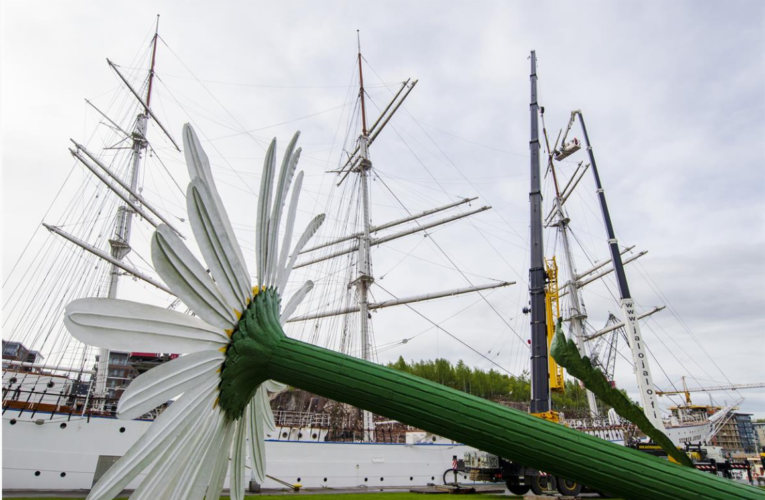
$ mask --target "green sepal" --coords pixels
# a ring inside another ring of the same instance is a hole
[[[267,369],[270,359],[279,343],[285,336],[280,324],[279,318],[280,298],[274,289],[270,288],[257,293],[240,319],[226,352],[226,359],[222,367],[219,404],[229,419],[238,420],[252,399],[261,383],[268,379]]]
[[[600,400],[614,408],[617,414],[634,424],[657,444],[670,456],[677,462],[693,468],[693,463],[687,455],[676,447],[672,442],[663,432],[652,425],[640,407],[632,402],[620,391],[611,386],[602,371],[593,366],[587,356],[582,357],[573,340],[567,340],[562,330],[562,321],[559,317],[556,327],[556,333],[551,344],[551,355],[556,362],[567,370],[569,374],[582,381],[587,389],[597,396]]]

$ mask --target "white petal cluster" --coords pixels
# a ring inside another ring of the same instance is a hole
[[[171,227],[160,225],[152,239],[152,259],[156,271],[171,291],[193,311],[195,316],[144,304],[116,299],[91,298],[74,301],[66,307],[65,324],[70,333],[82,342],[111,350],[184,354],[141,375],[125,391],[116,410],[119,418],[134,419],[179,396],[153,423],[148,430],[93,488],[87,499],[112,499],[151,464],[155,464],[130,499],[218,499],[231,462],[230,482],[232,499],[243,499],[248,466],[255,482],[265,482],[265,435],[276,430],[267,393],[282,390],[282,385],[269,380],[259,387],[241,419],[232,420],[218,404],[220,376],[230,338],[253,295],[253,286],[241,251],[211,173],[209,161],[192,128],[187,124],[183,130],[184,148],[191,181],[186,192],[189,221],[206,266],[202,266]],[[303,173],[295,173],[301,149],[294,150],[299,134],[295,135],[286,149],[280,171],[276,177],[276,140],[269,147],[263,171],[256,225],[257,287],[273,287],[281,294],[300,251],[325,219],[321,214],[310,223],[290,254],[290,247]],[[314,285],[309,281],[288,301],[280,316],[283,325]],[[293,177],[295,181],[286,217],[285,234],[280,248],[278,242],[280,224]]]

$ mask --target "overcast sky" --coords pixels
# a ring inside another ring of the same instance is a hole
[[[274,135],[282,148],[295,130],[300,128],[306,184],[301,203],[301,225],[317,212],[332,211],[320,239],[340,233],[343,216],[336,206],[355,185],[350,181],[334,190],[335,177],[323,173],[337,166],[354,101],[356,30],[361,30],[371,121],[401,80],[420,79],[415,89],[371,150],[378,176],[372,183],[372,219],[378,224],[407,214],[398,201],[414,212],[467,196],[480,196],[473,206],[492,205],[492,210],[435,232],[428,238],[412,236],[373,252],[377,299],[448,289],[500,279],[519,283],[492,293],[417,305],[413,310],[383,310],[372,316],[379,361],[444,357],[488,369],[494,363],[515,374],[528,367],[528,318],[520,312],[527,299],[529,50],[537,50],[540,100],[553,141],[574,108],[584,113],[620,243],[650,252],[627,269],[632,293],[642,310],[659,305],[672,306],[643,324],[647,342],[657,362],[654,371],[657,387],[668,388],[688,374],[690,386],[765,382],[765,4],[757,1],[682,2],[280,2],[65,2],[24,0],[3,2],[2,118],[3,124],[3,281],[32,237],[27,257],[48,241],[39,223],[63,224],[63,208],[90,178],[69,156],[70,137],[99,149],[106,134],[84,97],[104,109],[121,111],[114,97],[122,86],[106,64],[107,57],[135,76],[147,70],[143,61],[157,13],[161,14],[154,110],[177,139],[184,121],[193,122],[210,154],[218,184],[245,251],[252,249],[254,209],[264,149]],[[577,241],[574,250],[579,272],[607,256],[607,244],[589,172],[567,204]],[[159,129],[152,126],[149,136],[166,166],[148,161],[143,192],[176,219],[185,217],[183,196],[163,168],[184,188],[189,176]],[[613,280],[584,289],[590,324],[599,329],[615,308]],[[296,276],[317,281],[317,290],[301,311],[319,310],[329,304],[325,288],[343,281],[330,264]],[[337,345],[339,323],[325,322],[320,329],[330,339],[313,338],[310,325],[290,329],[290,334],[326,345]],[[622,345],[616,371],[617,383],[635,395],[628,350]],[[746,391],[743,409],[765,418],[765,389]],[[129,297],[169,304],[161,291],[124,287]],[[136,255],[152,229],[143,221],[136,228]],[[583,152],[560,166],[559,175],[567,181]],[[546,236],[547,254],[560,250],[554,232]],[[732,402],[735,393],[713,393],[716,403]],[[545,179],[545,202],[551,202],[550,176]],[[471,345],[480,355],[462,346],[450,334]],[[423,316],[447,329],[439,332]],[[137,254],[132,260],[150,273]],[[403,346],[395,343],[423,332]],[[700,392],[693,401],[709,402]]]

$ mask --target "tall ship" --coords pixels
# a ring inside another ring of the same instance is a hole
[[[186,217],[177,208],[181,184],[172,167],[184,157],[171,125],[157,115],[161,44],[158,25],[141,60],[124,66],[106,59],[120,87],[107,110],[90,100],[85,103],[97,117],[96,135],[103,148],[72,138],[70,151],[77,167],[87,174],[60,220],[42,224],[52,237],[22,273],[45,269],[44,273],[14,287],[9,299],[8,316],[18,318],[3,344],[4,490],[88,490],[133,443],[172,400],[139,419],[126,421],[116,418],[117,402],[131,380],[153,367],[176,358],[177,353],[96,351],[72,339],[61,325],[63,307],[75,298],[96,296],[156,301],[171,309],[190,312],[152,272],[146,235],[163,223],[184,238]],[[364,87],[362,57],[359,47],[355,104],[349,112],[349,144],[342,148],[347,157],[331,176],[347,198],[345,214],[331,217],[329,227],[296,257],[295,268],[315,277],[314,301],[308,299],[285,327],[288,334],[299,336],[308,329],[314,341],[371,361],[377,357],[370,315],[378,310],[509,286],[510,282],[501,281],[381,300],[369,289],[373,281],[371,249],[390,241],[431,230],[487,210],[487,206],[461,210],[477,198],[470,197],[375,225],[371,222],[372,145],[418,83],[409,79],[396,86],[385,107],[368,120],[366,107],[370,92]],[[367,412],[290,390],[276,396],[272,402],[276,426],[267,439],[268,480],[252,489],[292,487],[327,488],[417,486],[443,482],[444,472],[470,448]],[[322,286],[340,267],[347,267],[341,293]],[[165,177],[168,193],[143,183],[151,176]],[[343,336],[323,340],[319,333],[339,330]],[[29,319],[44,297],[46,312]],[[241,171],[230,169],[244,187]],[[377,98],[388,86],[376,85]],[[141,483],[143,473],[127,489]],[[296,279],[295,291],[306,280]],[[194,114],[193,105],[183,110]]]
[[[155,276],[149,259],[148,236],[158,224],[166,224],[182,237],[186,232],[182,182],[175,169],[184,156],[173,132],[181,127],[166,121],[157,100],[167,96],[190,116],[205,116],[206,110],[163,87],[158,92],[163,42],[156,29],[147,46],[143,58],[124,66],[107,60],[120,88],[106,105],[86,101],[97,122],[91,139],[73,140],[70,151],[81,182],[61,212],[49,215],[45,244],[27,249],[30,259],[9,276],[3,348],[3,490],[88,490],[148,427],[171,400],[138,420],[116,419],[116,403],[132,378],[178,356],[174,353],[97,351],[70,338],[61,321],[66,304],[79,297],[117,297],[157,303],[182,312],[189,312]],[[341,159],[322,176],[328,180],[327,192],[312,195],[315,208],[324,195],[329,219],[312,243],[295,256],[295,292],[309,277],[316,285],[285,326],[287,334],[375,362],[380,352],[403,347],[428,331],[440,332],[459,342],[462,350],[492,369],[507,371],[492,357],[412,305],[458,297],[471,297],[459,313],[478,304],[512,340],[517,356],[528,359],[535,344],[550,342],[551,331],[530,331],[523,313],[526,290],[510,279],[487,278],[468,272],[436,235],[461,223],[476,227],[490,206],[479,203],[479,191],[463,196],[450,194],[419,158],[432,180],[451,201],[429,205],[432,196],[421,192],[421,207],[408,209],[392,187],[395,183],[375,159],[382,132],[400,134],[392,118],[408,112],[404,105],[418,80],[364,86],[365,62],[360,45],[355,60],[353,91],[347,101],[346,130]],[[477,451],[367,412],[291,390],[276,395],[271,402],[276,424],[267,441],[268,480],[257,488],[307,487],[322,488],[417,486],[443,482],[455,462]],[[573,112],[564,134],[551,147],[541,110],[543,133],[554,194],[538,220],[557,242],[540,265],[532,266],[531,282],[519,274],[524,286],[537,290],[550,325],[560,316],[582,351],[613,380],[620,342],[630,350],[633,365],[647,356],[627,333],[662,307],[636,313],[627,290],[623,267],[646,253],[623,247],[610,233],[611,257],[579,272],[572,249],[570,217],[565,204],[595,162],[581,112]],[[668,418],[656,409],[650,418],[678,445],[708,442],[731,415],[731,405],[711,415],[679,405]],[[402,264],[423,242],[463,285],[433,290],[421,289],[415,276],[410,289],[393,288],[382,281],[401,265],[416,276],[416,264]],[[587,393],[587,408],[561,416],[562,423],[612,441],[628,444],[642,440],[638,432]],[[612,314],[602,328],[594,329],[587,321],[582,288],[616,273],[622,319]],[[420,317],[429,326],[422,332],[406,332],[399,341],[380,344],[375,339],[374,316],[398,308]],[[541,412],[533,389],[547,379],[541,394],[564,391],[563,373],[554,364],[530,375],[532,390],[531,412]],[[213,145],[225,170],[222,183],[248,201],[250,179]],[[555,168],[583,147],[578,139],[566,140],[578,116],[589,156],[565,176]],[[658,393],[646,364],[637,380],[644,408],[658,408]],[[385,272],[375,272],[376,251],[419,236],[419,242],[385,261]],[[491,298],[494,291],[517,288],[515,321]],[[401,216],[379,222],[374,208],[387,205]],[[292,217],[305,218],[315,210],[308,206]],[[249,228],[235,227],[244,236]],[[142,474],[128,488],[140,483]]]

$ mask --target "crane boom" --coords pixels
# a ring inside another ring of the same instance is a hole
[[[584,143],[590,162],[595,182],[597,196],[600,206],[604,224],[608,238],[609,251],[619,293],[620,303],[624,318],[625,329],[632,354],[634,369],[644,411],[649,421],[659,430],[663,430],[664,426],[656,398],[656,390],[651,372],[645,344],[638,321],[634,300],[631,296],[618,243],[606,200],[605,195],[589,138],[583,115],[581,110],[574,110],[571,116],[571,121],[578,115],[583,135]]]
[[[530,190],[529,196],[530,210],[530,255],[529,286],[531,321],[530,327],[531,337],[531,403],[530,412],[544,418],[551,414],[550,377],[548,364],[548,355],[545,296],[545,282],[546,274],[544,266],[542,200],[540,165],[540,146],[538,125],[539,111],[537,96],[536,53],[531,50],[531,71],[530,76],[531,88],[530,111]]]
[[[577,110],[575,110],[571,112],[570,119],[568,123],[562,138],[560,142],[561,145],[565,144],[566,140],[567,137],[575,121],[576,115],[581,111]]]
[[[681,394],[687,392],[708,392],[734,390],[747,389],[765,388],[765,383],[755,383],[751,384],[738,384],[718,386],[702,387],[693,387],[678,391],[656,391],[657,395],[674,394]]]
[[[765,383],[740,384],[736,384],[702,387],[696,387],[688,388],[686,382],[685,377],[683,377],[683,390],[669,391],[661,391],[657,390],[655,394],[659,395],[684,394],[687,404],[691,405],[690,392],[709,392],[733,390],[765,388]]]

